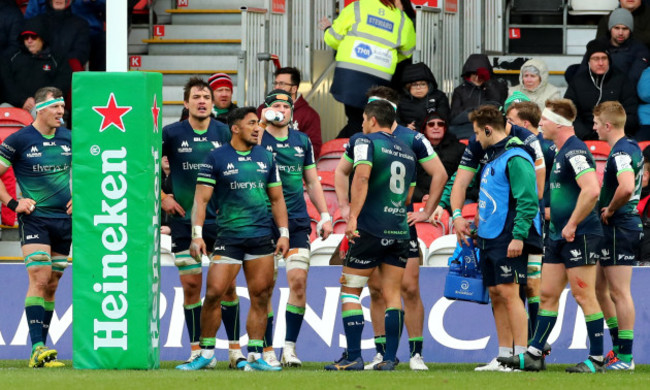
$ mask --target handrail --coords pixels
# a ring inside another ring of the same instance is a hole
[[[304,98],[305,100],[309,102],[320,86],[326,79],[327,81],[329,74],[333,73],[337,62],[333,60],[326,68],[316,81],[314,82],[312,87]]]

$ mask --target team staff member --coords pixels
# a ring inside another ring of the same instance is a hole
[[[332,223],[316,168],[312,145],[309,136],[290,127],[294,102],[287,92],[281,89],[275,89],[267,95],[260,125],[266,129],[261,138],[261,145],[268,151],[273,153],[280,175],[289,221],[290,249],[285,259],[287,276],[290,291],[286,309],[286,336],[281,361],[282,365],[297,367],[302,365],[296,353],[296,343],[303,320],[306,306],[306,287],[310,256],[310,241],[311,225],[303,193],[303,178],[309,197],[322,217],[317,225],[318,235],[325,239],[332,233]],[[265,339],[269,349],[264,354],[266,362],[278,361],[272,347],[273,312],[270,308]],[[264,114],[269,110],[281,113],[284,120],[266,122]],[[279,231],[274,230],[275,239],[279,238]]]
[[[262,349],[267,313],[267,306],[273,284],[274,264],[273,260],[272,217],[280,232],[275,252],[286,256],[289,245],[288,219],[279,174],[272,154],[257,145],[261,130],[254,106],[235,109],[229,116],[232,136],[231,142],[209,153],[198,175],[192,214],[192,242],[190,252],[192,256],[199,257],[207,252],[202,232],[206,216],[206,207],[214,194],[217,211],[217,237],[207,277],[207,286],[201,318],[201,355],[191,362],[177,367],[182,370],[197,370],[205,367],[214,359],[215,337],[221,321],[221,313],[218,306],[242,267],[246,277],[251,304],[247,319],[248,345],[248,363],[243,369],[248,370],[276,371],[282,368],[270,366],[262,357]]]
[[[635,309],[630,289],[632,271],[642,232],[642,224],[637,210],[642,184],[644,159],[637,142],[625,136],[624,129],[626,114],[624,109],[620,103],[611,101],[602,103],[594,108],[594,130],[598,133],[599,139],[606,141],[612,148],[606,164],[598,207],[603,225],[604,237],[598,269],[596,287],[597,298],[602,309],[612,338],[613,350],[607,355],[607,370],[634,370],[635,366],[632,357],[632,349],[634,333]]]
[[[202,270],[201,260],[193,258],[190,254],[191,230],[190,212],[193,202],[196,179],[201,165],[210,151],[230,141],[230,132],[226,126],[209,116],[212,105],[212,91],[209,84],[199,78],[195,77],[189,79],[184,88],[184,104],[188,112],[188,119],[164,127],[162,134],[162,154],[168,158],[173,193],[164,195],[161,206],[169,217],[172,239],[172,247],[184,294],[184,311],[186,324],[190,338],[191,354],[186,362],[191,362],[200,352],[199,341],[200,333]],[[233,313],[236,321],[224,320],[230,343],[229,354],[231,367],[236,368],[238,361],[241,366],[245,360],[237,343],[239,332],[239,321]],[[208,247],[212,249],[216,235],[216,211],[212,202],[207,209],[207,220],[204,226],[204,236]],[[236,303],[224,309],[224,319],[229,318],[231,312],[237,313],[239,308],[234,283],[223,301]]]
[[[330,91],[335,99],[344,104],[348,122],[336,138],[348,138],[353,134],[361,131],[363,119],[362,115],[366,102],[365,91],[374,86],[388,86],[396,68],[397,63],[411,56],[415,48],[415,32],[413,24],[406,14],[397,7],[395,0],[366,0],[354,2],[345,7],[331,25],[327,19],[321,20],[321,27],[325,28],[324,37],[325,43],[337,52],[334,79]]]
[[[386,348],[383,361],[374,366],[374,370],[394,370],[396,365],[396,354],[402,329],[403,315],[400,291],[402,279],[408,256],[409,225],[407,221],[406,206],[410,201],[415,183],[415,156],[408,146],[390,134],[395,118],[395,110],[391,104],[382,100],[369,102],[364,110],[363,135],[356,142],[354,148],[355,173],[350,189],[350,212],[346,229],[346,236],[351,244],[344,263],[341,279],[342,315],[347,342],[347,355],[336,363],[326,366],[325,370],[364,370],[363,359],[361,355],[361,336],[364,324],[364,317],[361,309],[360,294],[370,275],[379,267],[381,274],[381,286],[386,304],[385,314]]]
[[[20,200],[13,199],[6,190],[4,185],[0,180],[0,201],[18,214],[23,256],[29,279],[27,294],[25,301],[25,310],[32,346],[32,351],[28,367],[63,367],[63,363],[57,361],[57,351],[44,346],[55,305],[55,293],[67,263],[71,242],[71,219],[72,207],[70,185],[71,151],[71,131],[60,124],[64,111],[63,92],[56,87],[43,87],[34,94],[36,118],[32,125],[27,126],[6,138],[0,147],[0,176],[12,166],[23,196]],[[43,169],[34,170],[35,165]]]
[[[535,177],[534,162],[528,153],[522,148],[523,144],[519,139],[506,135],[503,117],[500,111],[492,106],[481,106],[469,115],[477,140],[485,151],[486,162],[481,174],[479,204],[478,245],[481,251],[481,265],[484,284],[488,287],[497,328],[507,325],[511,332],[514,345],[514,354],[526,352],[527,340],[527,317],[523,303],[519,296],[520,286],[526,284],[528,258],[530,254],[539,254],[542,250],[541,222]]]
[[[546,247],[542,275],[541,302],[533,339],[527,351],[511,357],[498,357],[498,361],[513,368],[536,371],[544,369],[543,348],[557,320],[560,296],[568,281],[573,296],[584,312],[589,342],[589,358],[575,366],[567,368],[567,372],[580,372],[584,373],[601,372],[605,370],[603,359],[603,315],[595,295],[596,271],[595,265],[600,256],[599,242],[602,238],[602,228],[594,207],[598,199],[600,188],[596,174],[594,160],[584,142],[577,138],[572,124],[578,114],[573,102],[567,99],[547,100],[540,124],[545,138],[553,141],[558,149],[553,165],[550,178],[551,200],[550,239]]]

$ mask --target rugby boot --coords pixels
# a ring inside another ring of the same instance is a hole
[[[618,357],[614,356],[613,358],[608,361],[610,362],[606,364],[606,368],[607,370],[611,370],[634,371],[635,369],[635,364],[633,358],[629,363],[621,360]]]
[[[591,356],[584,361],[579,363],[575,366],[566,368],[566,372],[573,373],[602,373],[606,371],[605,363],[596,360]]]
[[[545,369],[544,360],[544,356],[533,356],[530,352],[526,351],[526,352],[510,357],[497,357],[497,361],[513,369],[517,369],[527,371],[539,371]]]
[[[364,370],[364,363],[362,357],[359,357],[354,360],[343,359],[333,364],[327,365],[325,366],[325,370],[332,371],[359,371]]]

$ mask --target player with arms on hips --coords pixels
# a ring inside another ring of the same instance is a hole
[[[230,141],[230,132],[227,126],[209,117],[212,104],[212,91],[209,84],[197,77],[189,78],[184,88],[184,104],[190,114],[186,120],[165,126],[162,135],[162,155],[168,157],[173,193],[163,195],[161,207],[169,216],[172,239],[172,247],[184,294],[184,314],[190,340],[191,353],[186,363],[191,362],[200,352],[199,341],[200,333],[202,273],[201,260],[195,259],[190,255],[191,229],[190,211],[193,203],[197,177],[200,167],[210,151]],[[231,368],[236,368],[238,364],[243,368],[246,360],[241,352],[238,342],[238,317],[236,322],[224,320],[229,340],[229,359]],[[216,235],[216,211],[212,202],[207,207],[207,216],[203,232],[207,247],[212,249]],[[225,297],[225,302],[238,302],[234,282]],[[238,305],[226,309],[234,312],[238,310]]]
[[[424,307],[421,299],[419,279],[420,251],[415,224],[427,220],[438,203],[448,177],[440,159],[427,139],[424,135],[394,122],[391,128],[393,135],[409,146],[416,156],[418,162],[427,173],[432,177],[428,199],[423,210],[413,211],[412,205],[407,206],[410,239],[409,246],[409,257],[404,273],[401,292],[405,310],[404,321],[409,336],[410,366],[411,370],[429,370],[422,357],[423,339]],[[368,282],[371,297],[370,310],[375,340],[376,353],[372,361],[365,366],[365,370],[372,370],[374,366],[384,360],[386,341],[384,325],[384,315],[386,308],[381,289],[381,277],[379,272],[373,272]],[[356,141],[364,133],[357,133],[351,137],[346,147],[346,152],[341,158],[335,172],[335,187],[343,218],[347,218],[349,214],[349,178],[352,172],[354,157],[353,152]],[[397,107],[398,93],[389,87],[380,86],[369,89],[367,93],[369,101],[384,100]]]
[[[217,212],[217,236],[207,277],[207,284],[201,319],[201,354],[191,362],[177,367],[182,370],[197,370],[205,367],[214,359],[215,337],[221,321],[221,312],[219,305],[241,268],[243,268],[247,283],[251,305],[247,320],[248,346],[248,361],[245,370],[275,371],[282,368],[270,366],[262,357],[268,302],[273,284],[274,264],[274,252],[272,234],[273,219],[280,232],[280,237],[277,241],[275,252],[286,256],[289,246],[288,219],[279,175],[272,154],[256,144],[262,131],[254,107],[245,107],[233,110],[229,115],[229,123],[232,135],[230,143],[210,152],[198,175],[192,214],[192,242],[189,250],[193,257],[198,258],[208,253],[202,233],[206,215],[206,207],[214,194]]]
[[[589,341],[589,357],[575,366],[567,368],[566,372],[591,373],[604,371],[603,352],[603,314],[596,298],[595,288],[596,280],[596,264],[600,256],[600,243],[603,233],[595,207],[600,191],[593,157],[584,143],[576,137],[573,125],[577,111],[572,101],[567,99],[547,100],[540,124],[545,138],[554,141],[558,151],[553,163],[550,179],[551,196],[550,201],[550,238],[547,242],[542,273],[541,300],[533,339],[527,351],[511,357],[498,357],[498,361],[513,368],[534,371],[544,370],[543,348],[557,320],[560,297],[568,281],[573,296],[583,310]]]
[[[311,225],[303,193],[303,179],[310,198],[321,216],[317,226],[318,235],[325,240],[332,232],[332,224],[321,185],[318,176],[311,142],[308,135],[290,128],[293,109],[293,100],[285,90],[275,89],[267,95],[260,125],[266,129],[261,138],[261,145],[268,151],[273,153],[280,175],[289,221],[290,249],[285,259],[287,278],[290,290],[286,311],[286,333],[281,362],[284,366],[298,367],[302,365],[296,353],[296,343],[303,320],[306,306],[306,287],[310,256],[310,241]],[[271,364],[278,362],[272,347],[273,312],[270,307],[266,331],[264,360]],[[265,118],[268,112],[272,116],[280,112],[282,119],[269,121]],[[274,238],[279,239],[279,231],[274,228]]]
[[[0,147],[0,176],[12,167],[24,197],[19,200],[13,199],[0,180],[0,201],[18,214],[23,258],[27,269],[29,282],[25,303],[25,310],[32,347],[29,367],[63,367],[64,363],[57,361],[57,351],[45,346],[50,323],[54,312],[55,296],[59,281],[68,264],[67,259],[70,249],[72,234],[71,218],[72,206],[70,184],[71,152],[71,131],[60,124],[65,107],[62,91],[54,87],[43,87],[35,93],[36,118],[34,122],[6,138]]]
[[[600,104],[594,108],[594,128],[600,139],[609,143],[611,150],[605,168],[598,208],[600,212],[604,236],[599,263],[597,270],[596,293],[612,338],[613,349],[606,357],[606,366],[608,370],[634,370],[635,366],[632,356],[632,349],[634,334],[635,310],[630,288],[632,272],[643,229],[640,217],[637,210],[642,184],[644,159],[637,142],[625,136],[624,129],[626,118],[625,110],[619,102],[609,101]]]
[[[401,285],[408,257],[409,230],[406,207],[410,202],[416,178],[415,156],[409,147],[390,133],[395,119],[395,110],[388,101],[378,100],[367,104],[364,110],[363,134],[354,145],[354,173],[350,191],[350,210],[346,231],[350,246],[344,262],[341,279],[342,318],[347,341],[347,355],[335,363],[325,366],[325,370],[364,370],[364,365],[361,350],[361,337],[364,325],[364,319],[359,295],[376,267],[380,269],[382,293],[386,304],[385,316],[386,348],[383,361],[374,366],[374,370],[394,370],[396,365],[396,355],[403,324],[403,313],[401,299]]]

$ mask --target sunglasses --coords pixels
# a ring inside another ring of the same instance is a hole
[[[443,127],[445,126],[445,122],[443,121],[429,121],[431,122],[427,122],[427,127],[432,128],[437,126],[438,127]]]
[[[27,33],[29,34],[24,34],[22,35],[22,39],[25,40],[30,39],[35,40],[39,38],[39,36],[35,34],[31,34]]]

